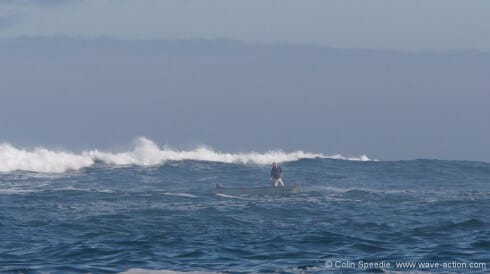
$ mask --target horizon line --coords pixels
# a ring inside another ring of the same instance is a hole
[[[179,37],[157,38],[132,38],[113,36],[108,35],[92,36],[60,35],[41,35],[37,36],[33,35],[17,35],[19,36],[3,37],[0,36],[0,41],[17,40],[48,40],[63,39],[69,41],[93,41],[136,42],[144,43],[147,42],[159,43],[172,42],[190,42],[195,41],[212,43],[213,42],[225,42],[254,47],[271,47],[275,46],[292,47],[307,47],[317,49],[350,50],[354,51],[357,50],[379,52],[385,52],[411,54],[417,54],[440,53],[444,54],[457,53],[475,53],[488,54],[490,53],[490,49],[468,48],[452,48],[448,49],[426,48],[412,49],[390,48],[362,47],[342,47],[311,43],[306,43],[283,41],[271,42],[249,41],[234,38],[222,37]]]

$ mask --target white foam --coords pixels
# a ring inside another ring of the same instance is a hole
[[[109,189],[91,189],[77,188],[72,186],[68,186],[66,187],[53,189],[56,191],[72,191],[89,192],[107,193],[114,193],[114,191]]]
[[[325,158],[323,154],[307,153],[300,151],[286,153],[282,151],[269,151],[265,153],[252,152],[244,153],[226,153],[215,151],[206,147],[202,147],[192,150],[178,150],[172,149],[166,146],[161,149],[152,141],[143,137],[136,139],[136,144],[133,151],[118,153],[112,153],[102,152],[94,150],[83,153],[90,158],[99,160],[110,164],[121,165],[157,165],[167,161],[179,161],[186,160],[207,161],[229,163],[254,164],[269,164],[275,161],[280,162],[292,161],[304,158]]]
[[[368,161],[370,160],[365,154],[358,157],[345,157],[341,155],[334,155],[330,156],[319,153],[309,153],[301,151],[289,152],[284,152],[279,150],[262,153],[257,152],[237,153],[227,153],[221,152],[205,147],[200,147],[193,150],[180,150],[172,149],[166,146],[161,148],[152,141],[144,137],[136,138],[133,150],[118,153],[106,152],[95,149],[77,153],[53,150],[40,147],[29,150],[15,147],[6,143],[0,144],[0,172],[9,172],[17,170],[29,171],[47,173],[61,173],[70,170],[76,170],[93,165],[97,160],[108,164],[117,165],[140,165],[145,166],[162,164],[168,161],[181,161],[186,160],[209,161],[227,163],[252,164],[269,164],[273,162],[285,162],[308,158],[327,158],[360,161]]]
[[[23,194],[27,193],[40,192],[40,190],[34,190],[20,189],[14,188],[12,189],[0,189],[0,194]]]
[[[198,197],[192,194],[186,193],[176,193],[166,192],[162,194],[165,194],[163,195],[174,196],[183,197],[192,198],[196,198]]]
[[[364,155],[364,154],[357,157],[346,157],[339,154],[334,154],[336,155],[325,156],[324,158],[336,159],[341,160],[361,161],[371,161],[371,159],[366,155]],[[376,161],[375,159],[374,161]]]
[[[226,198],[236,198],[241,199],[241,197],[240,197],[229,195],[224,194],[220,193],[217,193],[214,195]]]
[[[36,172],[53,173],[60,173],[69,170],[77,170],[91,165],[95,162],[92,158],[68,152],[49,150],[41,147],[30,150],[20,149],[8,144],[0,144],[0,172],[8,172],[16,170],[32,171]]]

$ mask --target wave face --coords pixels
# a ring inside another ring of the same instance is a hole
[[[361,161],[368,161],[370,160],[365,154],[358,157],[345,157],[341,155],[333,155],[329,156],[319,153],[308,153],[301,151],[290,152],[276,151],[270,151],[263,153],[254,152],[242,153],[226,153],[215,151],[205,147],[200,147],[190,151],[172,149],[166,146],[161,148],[152,141],[144,137],[140,137],[135,140],[134,148],[130,151],[115,153],[93,150],[84,151],[79,154],[69,152],[50,150],[42,147],[29,150],[17,148],[9,144],[0,144],[0,172],[9,172],[19,170],[46,173],[61,173],[71,170],[77,170],[91,166],[98,161],[112,165],[137,165],[141,166],[158,165],[163,164],[169,161],[180,161],[189,160],[244,164],[257,164],[262,165],[274,162],[284,162],[295,161],[301,159],[322,158],[326,158]]]
[[[105,153],[93,150],[78,154],[56,152],[40,149],[24,151],[8,146],[1,147],[17,155],[19,161],[35,156],[37,161],[47,161],[46,165],[38,168],[60,171],[50,159],[61,155],[72,162],[73,169],[88,165],[92,167],[58,174],[15,171],[0,173],[0,273],[181,273],[356,273],[363,272],[360,268],[346,269],[332,267],[331,261],[389,262],[393,265],[397,262],[490,262],[490,163],[428,160],[398,161],[341,161],[298,153],[228,154],[205,150],[177,151],[158,147],[146,139],[140,139],[132,151],[121,153]],[[269,186],[270,161],[282,157],[286,185],[299,185],[300,192],[292,195],[276,196],[247,193],[251,186]],[[439,272],[440,269],[406,269],[395,268],[367,271],[380,273],[423,272]],[[232,195],[216,193],[216,184],[235,189]],[[463,269],[455,273],[488,273],[488,269]],[[307,155],[313,158],[296,160]],[[115,168],[119,164],[133,164]],[[160,161],[171,161],[161,166]]]

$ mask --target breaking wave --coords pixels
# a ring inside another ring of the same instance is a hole
[[[9,172],[18,170],[45,173],[61,173],[71,170],[78,170],[82,168],[91,166],[97,161],[113,165],[140,165],[145,166],[162,164],[168,161],[177,161],[190,160],[245,164],[269,164],[273,162],[285,162],[308,158],[325,158],[360,161],[368,161],[370,160],[365,154],[358,157],[345,157],[341,155],[326,155],[319,153],[309,153],[301,151],[290,152],[276,151],[270,151],[263,153],[254,152],[240,153],[224,153],[205,147],[200,147],[193,150],[177,150],[165,146],[161,148],[152,141],[144,137],[140,137],[135,140],[135,144],[133,149],[125,152],[115,153],[101,151],[96,149],[84,151],[80,153],[52,150],[46,148],[40,147],[29,149],[18,148],[7,143],[0,144],[0,172]]]

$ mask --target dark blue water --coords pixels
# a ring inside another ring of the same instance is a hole
[[[122,272],[131,269],[147,269],[181,271],[236,272],[320,273],[325,271],[360,272],[358,262],[389,262],[391,267],[366,267],[371,271],[411,271],[415,269],[394,267],[395,262],[430,262],[467,264],[465,268],[445,269],[440,268],[416,269],[434,272],[487,272],[490,260],[490,163],[424,160],[389,162],[364,162],[324,159],[305,159],[282,164],[286,174],[285,184],[301,185],[302,192],[291,196],[217,196],[212,191],[216,183],[226,186],[240,186],[268,184],[269,166],[192,161],[178,161],[150,167],[134,166],[116,167],[101,163],[80,170],[57,174],[34,173],[19,171],[0,173],[0,272],[64,272],[101,273]],[[469,263],[487,263],[487,269],[470,267]]]

